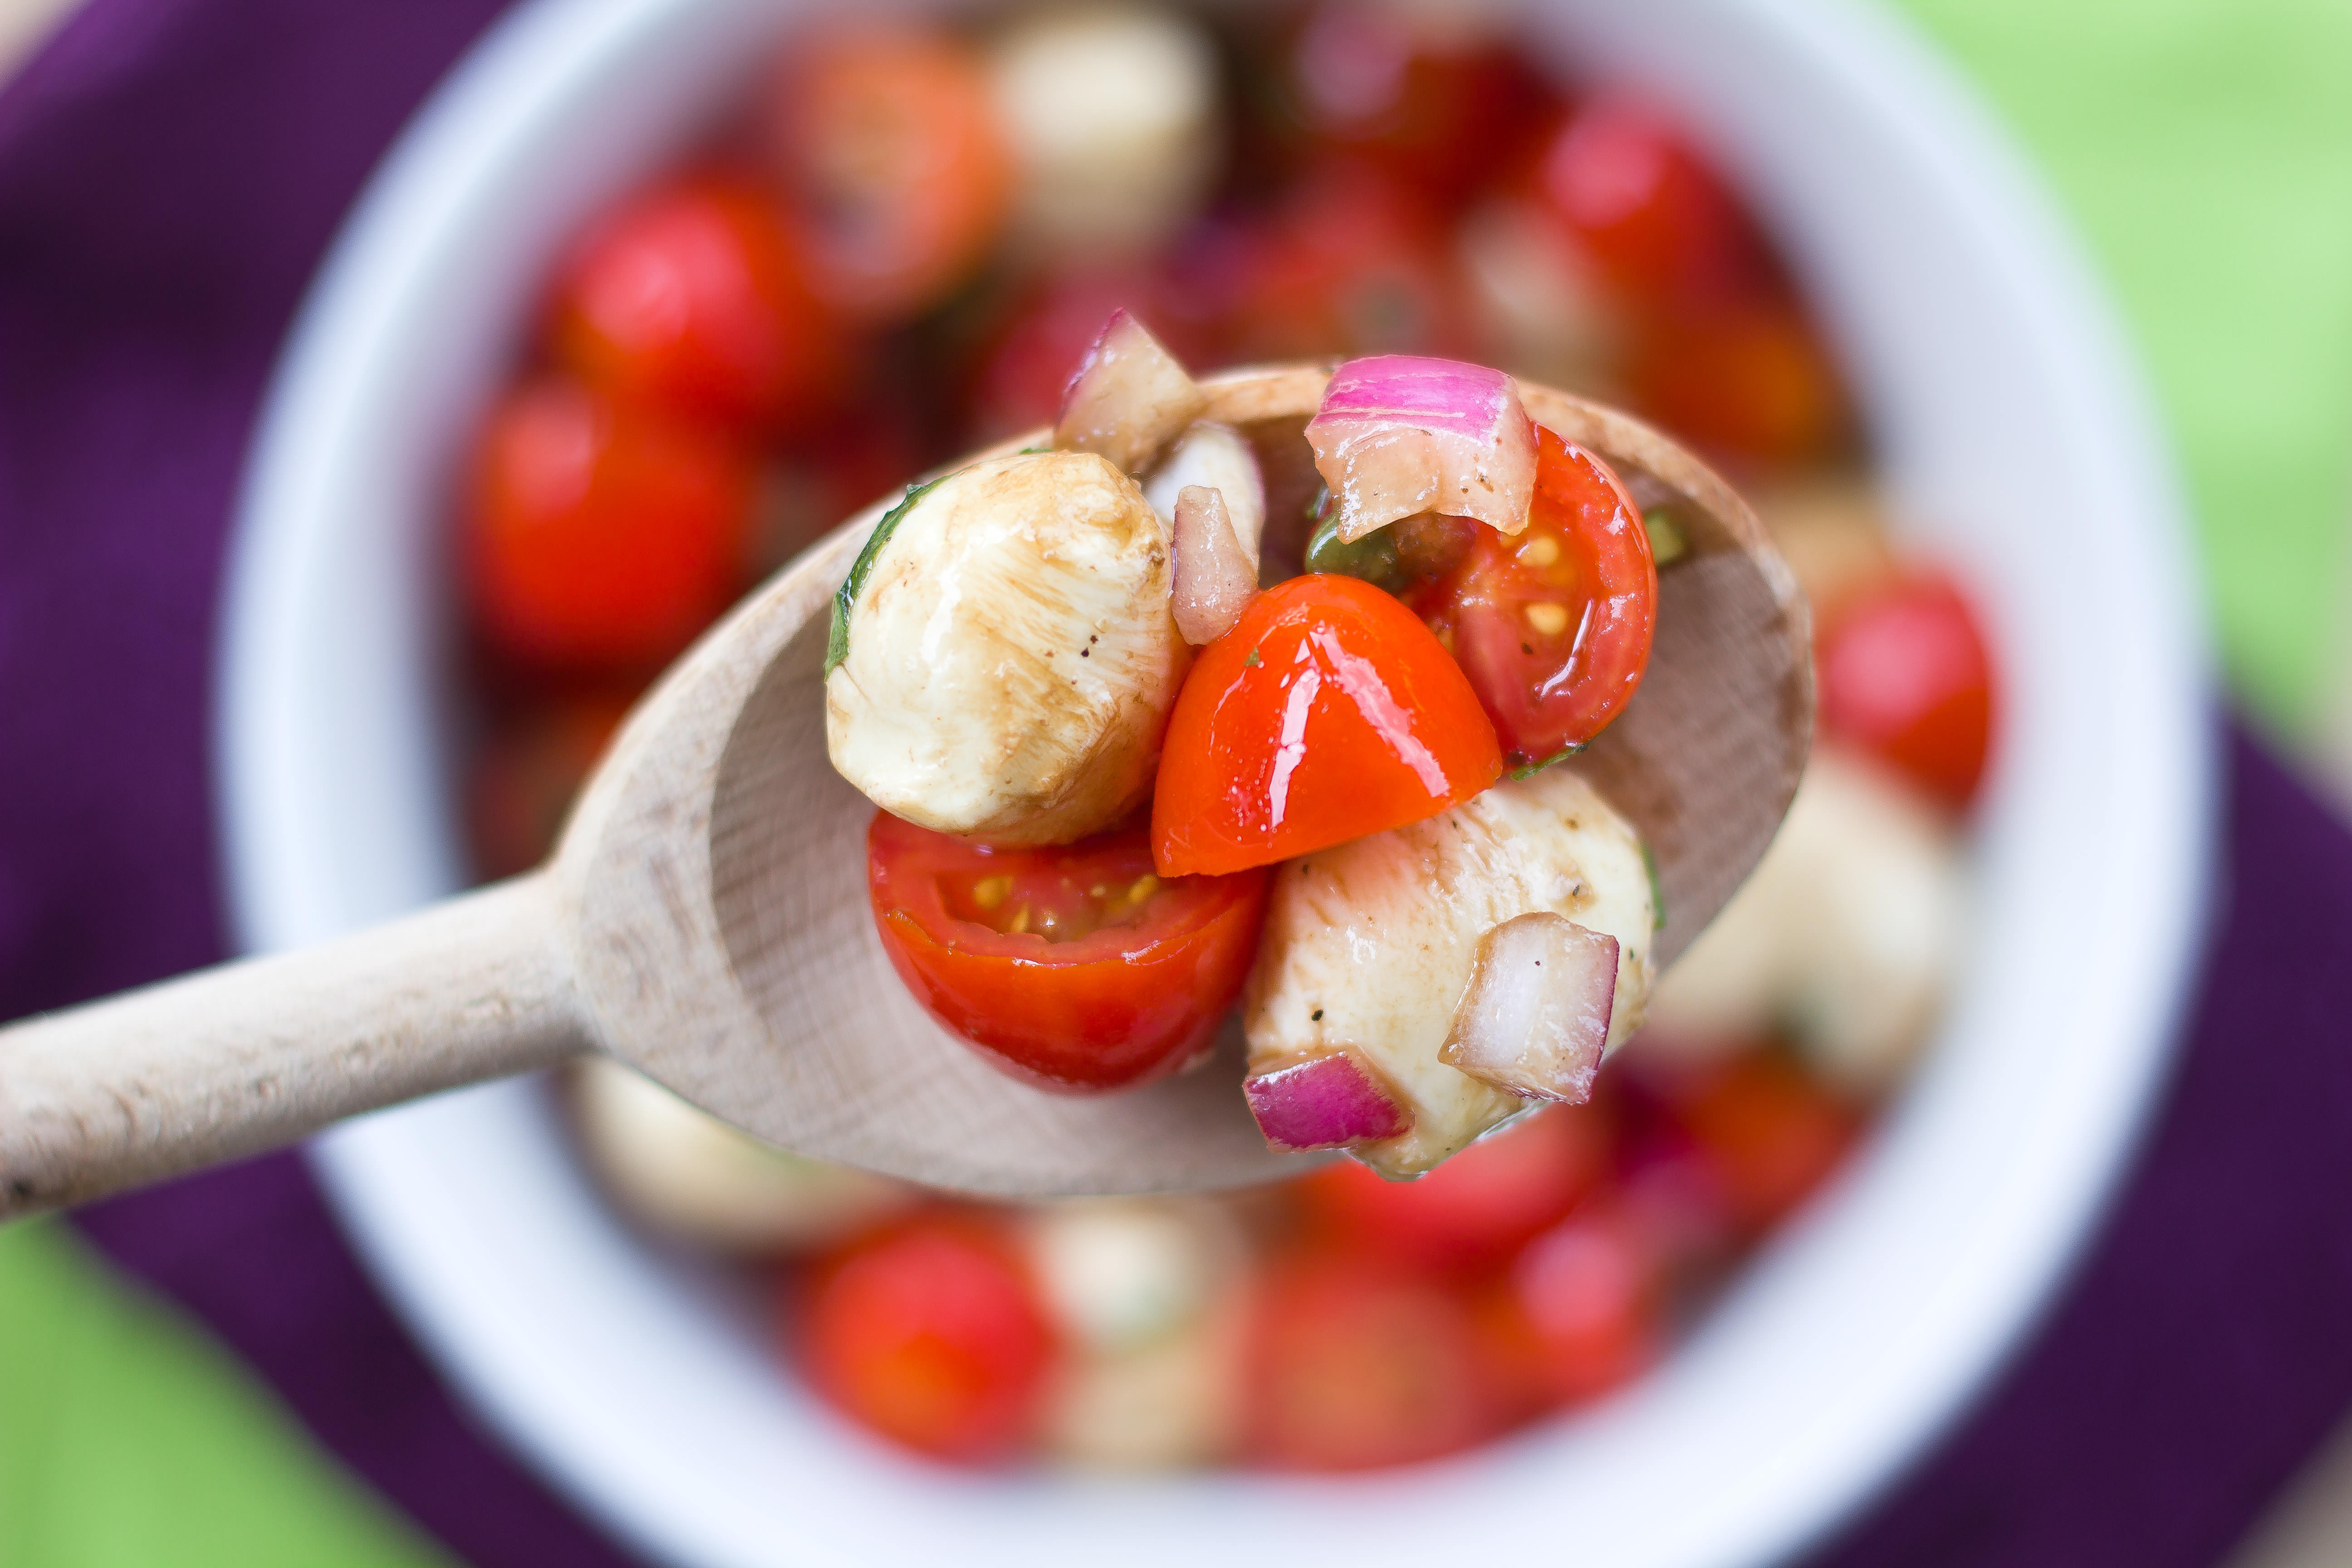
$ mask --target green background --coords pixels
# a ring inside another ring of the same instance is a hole
[[[2295,743],[2318,735],[2340,654],[2333,624],[2347,569],[2342,556],[2352,510],[2352,5],[2344,0],[1905,0],[1901,6],[1949,50],[2020,135],[2072,214],[2122,302],[2179,449],[2194,507],[2221,658],[2232,688],[2267,729]],[[315,1453],[267,1392],[186,1324],[105,1274],[61,1226],[0,1228],[0,1563],[36,1568],[271,1568],[274,1564],[419,1565],[445,1561],[363,1489]]]

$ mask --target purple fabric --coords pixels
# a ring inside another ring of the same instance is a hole
[[[277,342],[336,222],[403,117],[498,7],[489,0],[319,5],[315,0],[95,0],[0,97],[0,1017],[57,1005],[207,961],[222,948],[205,751],[206,687],[221,547],[242,448]],[[2231,737],[2230,906],[2178,1086],[2105,1235],[2038,1335],[1944,1445],[1817,1560],[1822,1567],[2032,1568],[2092,1563],[2193,1568],[2214,1563],[2352,1400],[2352,1061],[2341,1020],[2352,1007],[2352,838],[2242,735]],[[477,1568],[591,1567],[625,1560],[466,1419],[365,1281],[297,1159],[283,1154],[105,1205],[79,1216],[84,1231],[127,1271],[181,1301],[264,1375],[328,1447]]]

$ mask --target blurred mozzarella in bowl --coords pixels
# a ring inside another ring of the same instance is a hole
[[[1778,891],[1772,868],[1731,916],[1765,932],[1742,948],[1732,925],[1660,1002],[1683,1049],[1788,1015],[1807,1048],[1860,1076],[1891,1071],[1906,980],[1935,988],[1917,959],[1965,921],[1965,958],[1931,1052],[1865,1154],[1744,1277],[1670,1363],[1610,1405],[1452,1461],[1358,1483],[1231,1475],[1124,1483],[945,1475],[853,1432],[775,1371],[761,1334],[601,1201],[541,1084],[501,1084],[365,1120],[321,1142],[318,1166],[355,1241],[418,1335],[489,1421],[595,1516],[663,1562],[724,1565],[830,1562],[1286,1562],[1486,1550],[1592,1562],[1721,1568],[1780,1558],[1850,1510],[1942,1426],[2028,1321],[2097,1212],[2161,1073],[2202,910],[2210,764],[2175,490],[2104,306],[2013,157],[1934,62],[1880,15],[1834,0],[1570,0],[1526,7],[1517,26],[1549,54],[1652,90],[1745,186],[1838,342],[1903,526],[1975,589],[2006,678],[1996,773],[1959,890],[1946,842],[1889,804],[1864,767],[1824,757],[1776,855],[1832,868]],[[236,909],[251,945],[319,941],[455,889],[462,865],[446,784],[444,486],[555,250],[600,204],[673,159],[804,8],[738,0],[534,0],[477,47],[403,139],[349,224],[280,366],[243,502],[222,671],[223,794]],[[1045,1215],[1029,1246],[1099,1352],[1055,1419],[1131,1435],[1119,1404],[1173,1356],[1222,1354],[1215,1324],[1136,1337],[1168,1304],[1088,1285],[1151,1277],[1150,1258],[1215,1257],[1215,1235],[1174,1206]],[[651,1169],[633,1201],[744,1238],[839,1220],[887,1191],[780,1165],[606,1079],[601,1116],[637,1118],[625,1143],[673,1136],[730,1174],[712,1188],[680,1182],[684,1155]],[[1198,182],[1182,43],[1083,18],[1044,24],[997,79],[1017,98],[1026,58],[1160,58],[1155,94],[1115,95],[1128,144],[1166,191]],[[1044,114],[1016,135],[1016,156],[1079,194],[1024,216],[1055,244],[1139,244],[1157,206],[1097,200],[1100,147]],[[1908,925],[1821,942],[1852,922],[1837,880],[1901,876]],[[1203,1408],[1156,1437],[1170,1453],[1210,1440],[1222,1413]],[[1507,278],[1515,242],[1506,224],[1482,242],[1482,268]],[[1811,558],[1790,535],[1801,570],[1836,570],[1835,530]]]

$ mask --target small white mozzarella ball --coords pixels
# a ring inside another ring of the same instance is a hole
[[[1214,49],[1198,24],[1179,15],[1142,8],[1113,7],[1042,13],[1016,22],[995,41],[989,58],[994,98],[1017,169],[1014,224],[1033,246],[1059,254],[1140,250],[1171,237],[1195,212],[1214,174],[1219,150]]]
[[[1131,1471],[1162,1469],[1213,1461],[1230,1449],[1236,1425],[1241,1364],[1236,1286],[1245,1253],[1231,1218],[1214,1203],[1181,1199],[1076,1200],[1034,1210],[1025,1232],[1031,1261],[1050,1307],[1067,1337],[1065,1359],[1047,1401],[1044,1442],[1050,1458],[1075,1468]]]
[[[1906,1069],[1940,1009],[1963,940],[1968,900],[1964,858],[1953,828],[1915,794],[1874,766],[1827,748],[1817,750],[1780,831],[1750,879],[1662,980],[1652,1011],[1657,1048],[1696,1056],[1737,1047],[1785,1027],[1806,1058],[1830,1079],[1865,1095],[1887,1089]]]
[[[1640,1024],[1650,989],[1655,923],[1652,887],[1638,835],[1580,775],[1556,766],[1526,780],[1506,782],[1442,816],[1301,858],[1276,869],[1260,950],[1244,1001],[1253,1072],[1350,1046],[1381,1071],[1414,1117],[1408,1133],[1349,1152],[1387,1175],[1408,1175],[1430,1169],[1530,1103],[1486,1085],[1438,1059],[1473,969],[1477,942],[1490,928],[1529,911],[1549,910],[1619,941],[1619,972],[1608,1045],[1612,1050]]]
[[[763,1251],[814,1246],[834,1238],[913,1201],[912,1190],[890,1180],[810,1160],[770,1146],[698,1110],[629,1068],[590,1059],[574,1068],[568,1085],[574,1122],[584,1153],[600,1182],[625,1211],[657,1230],[702,1245],[731,1250]]]
[[[877,552],[849,611],[845,658],[826,676],[826,739],[835,768],[882,808],[919,826],[1011,843],[1066,843],[1117,824],[1150,795],[1167,718],[1192,658],[1171,612],[1170,535],[1132,479],[1095,454],[1055,451],[990,459],[949,477],[914,502]]]
[[[1250,440],[1230,426],[1201,420],[1189,426],[1156,468],[1143,480],[1143,492],[1156,512],[1172,530],[1177,496],[1185,487],[1202,486],[1220,490],[1235,538],[1252,562],[1259,561],[1266,507],[1263,477]]]

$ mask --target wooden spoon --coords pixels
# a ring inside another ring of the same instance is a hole
[[[828,764],[820,672],[831,595],[887,502],[878,502],[804,552],[695,647],[632,713],[586,790],[548,867],[320,949],[244,961],[0,1030],[0,1215],[58,1205],[287,1142],[354,1112],[593,1052],[608,1052],[740,1128],[801,1153],[950,1188],[1005,1196],[1207,1188],[1277,1178],[1312,1161],[1269,1152],[1243,1104],[1237,1023],[1209,1066],[1139,1091],[1092,1098],[1048,1095],[1000,1074],[930,1021],[897,980],[877,942],[866,893],[863,832],[874,808]],[[1654,652],[1640,694],[1576,765],[1637,824],[1654,851],[1666,907],[1660,958],[1677,954],[1741,882],[1779,824],[1804,764],[1813,714],[1808,610],[1750,509],[1695,457],[1645,426],[1570,395],[1528,384],[1521,390],[1535,420],[1608,458],[1646,509],[1666,507],[1688,550],[1663,570]],[[1266,468],[1271,518],[1297,512],[1314,477],[1302,431],[1328,374],[1318,367],[1234,371],[1206,381],[1211,416],[1250,432]]]

